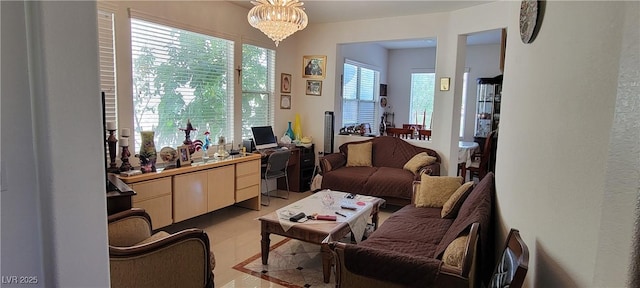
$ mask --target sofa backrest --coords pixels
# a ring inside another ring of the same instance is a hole
[[[341,153],[348,157],[348,144],[357,144],[369,142],[372,142],[372,165],[376,167],[382,167],[403,168],[406,162],[410,160],[414,156],[422,152],[426,152],[431,156],[436,157],[438,163],[442,163],[440,157],[434,150],[426,148],[415,146],[399,138],[387,136],[382,136],[362,141],[352,142],[342,144],[339,148]]]
[[[494,178],[494,174],[490,171],[474,188],[468,196],[460,208],[457,216],[447,232],[442,239],[438,246],[435,253],[436,257],[440,258],[442,254],[448,245],[463,232],[474,223],[479,223],[479,239],[478,256],[480,259],[480,263],[493,263],[493,227],[492,223],[493,215],[493,198],[495,193]],[[484,265],[485,267],[481,267],[480,277],[485,278],[492,272],[490,265]]]

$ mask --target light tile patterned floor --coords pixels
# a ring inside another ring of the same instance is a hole
[[[255,255],[260,253],[260,223],[257,218],[310,195],[312,192],[299,193],[291,192],[288,200],[277,198],[271,198],[270,206],[262,206],[261,211],[256,211],[234,206],[225,208],[171,225],[171,226],[160,229],[172,233],[188,228],[199,228],[205,230],[209,237],[212,250],[216,256],[215,281],[215,287],[231,288],[236,287],[285,287],[233,269],[235,265]],[[390,207],[379,212],[381,224],[393,211],[388,208],[398,208]],[[278,243],[286,238],[276,235],[271,235],[271,244]],[[333,282],[335,275],[331,275],[331,282]],[[272,255],[270,255],[270,264],[272,264]],[[315,285],[311,287],[322,287]],[[317,262],[320,263],[320,257]]]

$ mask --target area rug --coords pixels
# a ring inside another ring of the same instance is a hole
[[[276,284],[291,288],[308,287],[335,287],[335,274],[332,272],[330,283],[323,283],[322,262],[322,257],[319,245],[312,244],[292,239],[284,239],[270,247],[268,265],[262,265],[261,252],[232,267],[237,270],[263,279]]]

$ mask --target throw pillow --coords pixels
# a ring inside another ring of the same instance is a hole
[[[436,162],[438,158],[431,156],[429,156],[425,151],[414,156],[404,165],[403,169],[407,170],[413,173],[414,175],[418,175],[420,168],[421,168],[425,166],[430,165]]]
[[[441,218],[455,218],[462,204],[473,189],[474,181],[470,181],[465,183],[456,190],[451,196],[444,204],[441,213]]]
[[[415,207],[442,207],[444,204],[450,197],[462,184],[462,177],[440,176],[430,176],[423,173],[421,176],[421,181],[420,188],[417,193]]]
[[[458,237],[448,245],[443,254],[443,259],[444,264],[455,267],[460,268],[462,267],[464,254],[468,240],[468,235],[463,235]]]
[[[363,166],[372,167],[372,142],[365,142],[367,143],[353,144],[348,144],[347,162],[346,166],[349,167],[359,166]]]

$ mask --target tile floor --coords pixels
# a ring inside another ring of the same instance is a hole
[[[272,197],[270,206],[262,206],[261,211],[256,211],[234,206],[228,207],[160,229],[172,233],[188,228],[199,228],[205,230],[210,238],[211,248],[216,257],[215,278],[215,287],[231,288],[236,287],[284,287],[244,273],[231,268],[235,265],[260,252],[260,223],[257,218],[298,200],[311,195],[311,192],[298,193],[292,191],[288,200]],[[380,213],[380,220],[381,224],[397,207],[387,206]],[[285,238],[277,235],[270,235],[271,243],[277,243]],[[334,282],[334,274],[330,280]],[[279,191],[279,193],[286,193],[286,191]]]

